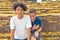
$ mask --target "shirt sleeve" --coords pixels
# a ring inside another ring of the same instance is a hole
[[[14,29],[15,28],[14,19],[15,18],[11,18],[10,21],[10,29]]]
[[[43,27],[43,23],[41,17],[39,21],[40,21],[40,26]]]
[[[31,28],[32,27],[31,22],[31,20],[29,16],[27,18],[26,28]]]

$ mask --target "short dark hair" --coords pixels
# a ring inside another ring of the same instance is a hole
[[[21,7],[25,12],[27,10],[27,6],[25,4],[21,3],[17,2],[19,3],[15,3],[13,7],[13,8],[15,11],[17,7]]]
[[[36,9],[30,9],[29,13],[36,13]]]

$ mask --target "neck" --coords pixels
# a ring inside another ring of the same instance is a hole
[[[18,16],[17,15],[18,19],[22,19],[24,17],[22,16]]]
[[[30,20],[33,22],[36,20],[34,19]]]
[[[30,21],[34,22],[35,21],[36,17]]]

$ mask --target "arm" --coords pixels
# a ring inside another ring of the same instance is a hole
[[[41,26],[37,31],[37,32],[41,32],[42,28]]]
[[[41,33],[42,27],[41,27],[34,33],[35,37],[38,37],[39,33],[40,31]]]
[[[28,20],[26,24],[26,28],[27,34],[27,40],[31,40],[31,26],[32,28],[30,17],[28,17],[27,20]]]
[[[41,19],[39,19],[39,25],[40,23],[39,28],[37,31],[37,32],[41,32],[41,31],[43,27],[43,23]]]
[[[14,40],[14,29],[11,29],[10,36],[10,40]]]
[[[37,30],[39,27],[40,26],[35,24],[31,29],[31,32],[33,30]]]
[[[10,23],[10,40],[14,40],[14,37],[15,27],[13,18],[11,18]]]
[[[27,28],[27,40],[31,40],[31,29],[29,28]]]

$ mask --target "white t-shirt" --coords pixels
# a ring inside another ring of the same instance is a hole
[[[10,21],[10,29],[15,29],[15,31],[14,38],[17,39],[23,39],[27,38],[27,35],[26,28],[31,28],[32,26],[31,25],[31,21],[29,16],[25,15],[24,16],[22,19],[18,19],[17,16],[13,16]]]

